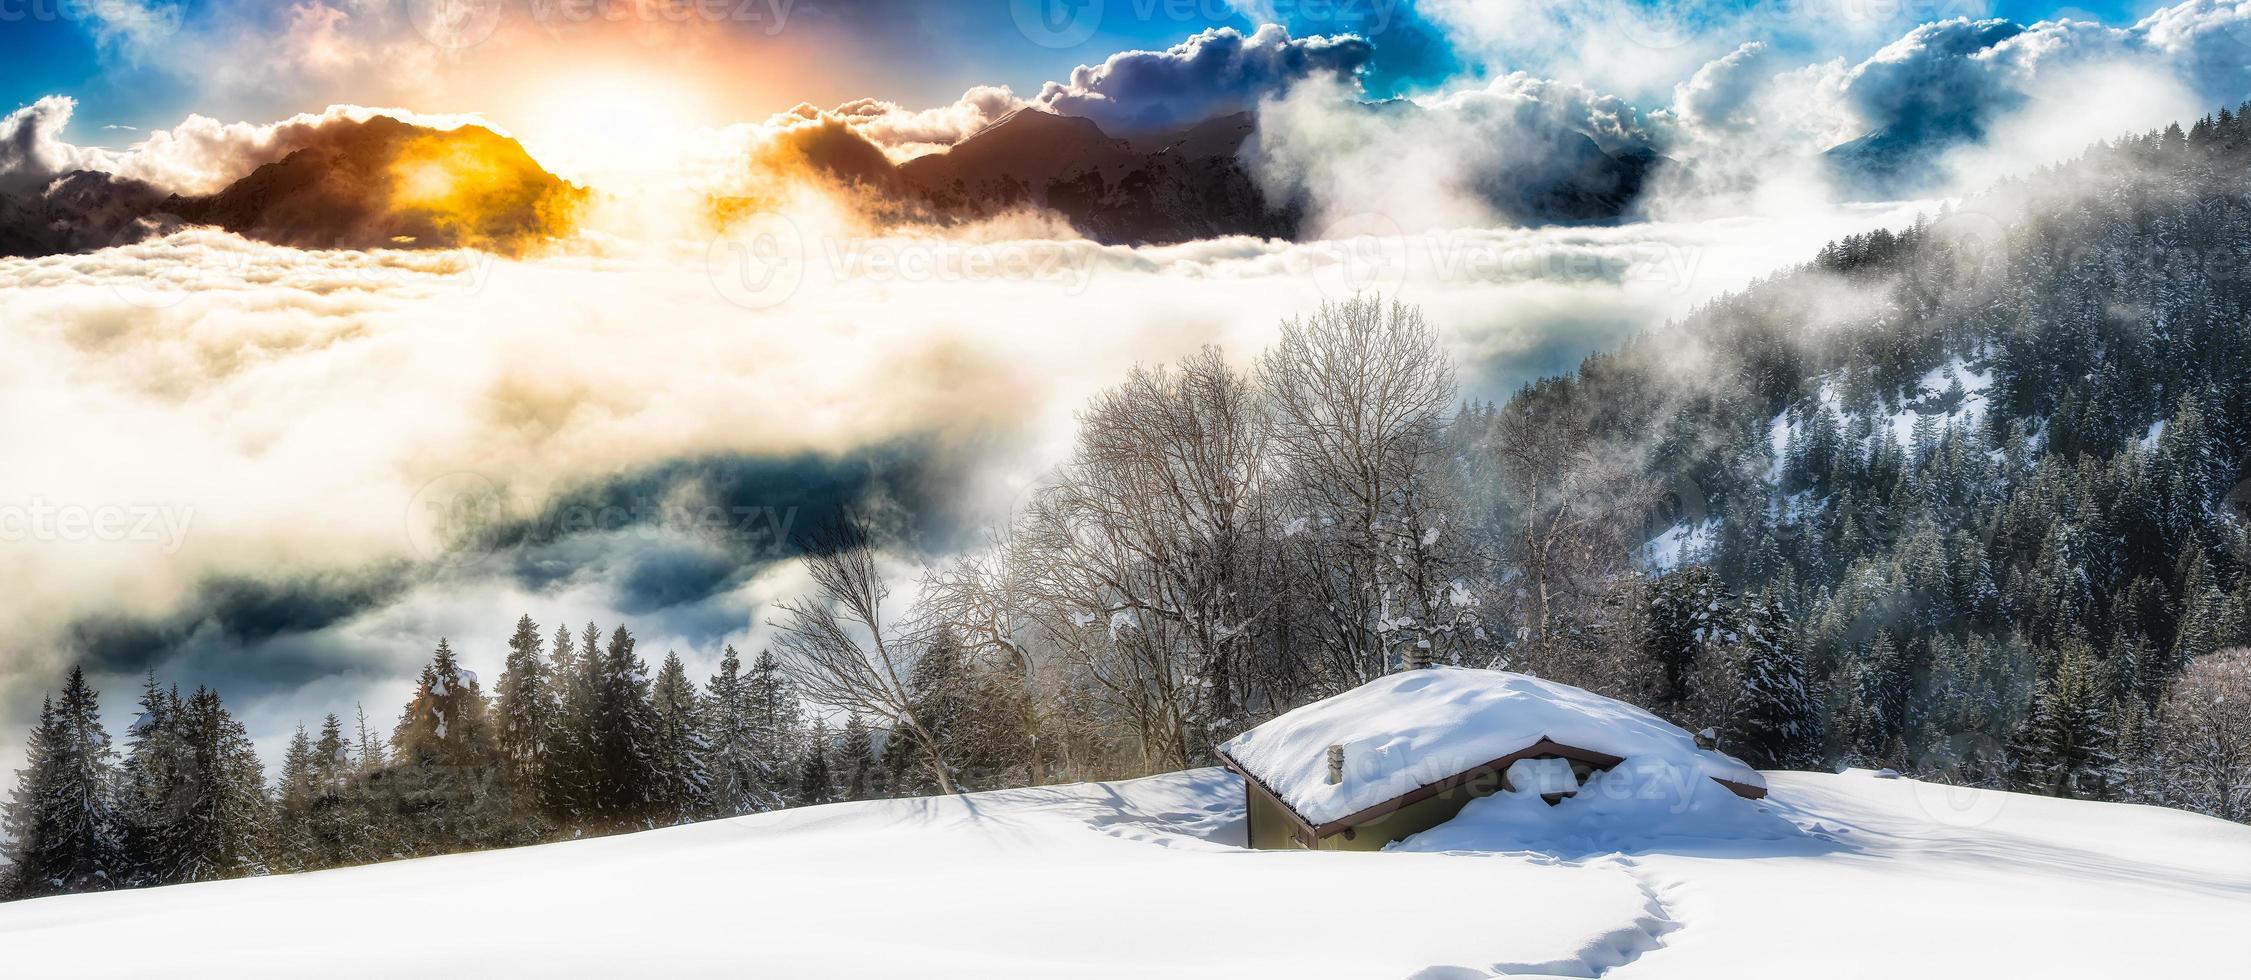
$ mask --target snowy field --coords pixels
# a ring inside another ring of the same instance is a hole
[[[1243,851],[1242,785],[1222,770],[1206,769],[1133,781],[810,808],[619,837],[328,872],[0,904],[0,973],[16,977],[420,977],[433,975],[555,977],[1322,978],[1448,980],[1499,975],[1726,978],[2242,976],[2241,929],[2251,918],[2251,828],[2172,811],[1965,791],[1869,775],[1769,774],[1773,795],[1757,804],[1722,793],[1659,825],[1639,806],[1595,802],[1591,792],[1552,810],[1505,795],[1477,803],[1454,822],[1379,854]]]

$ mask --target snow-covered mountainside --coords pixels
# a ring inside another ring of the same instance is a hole
[[[0,958],[10,976],[412,976],[436,964],[478,976],[595,977],[1314,977],[1443,980],[1501,975],[1758,978],[2240,976],[2241,956],[2226,942],[2251,915],[2251,828],[2175,811],[1965,790],[1867,774],[1768,773],[1773,795],[1756,803],[1717,793],[1674,815],[1597,786],[1553,809],[1504,796],[1479,802],[1453,822],[1380,854],[1243,850],[1242,784],[1216,768],[1140,780],[814,807],[624,836],[322,872],[0,904]]]

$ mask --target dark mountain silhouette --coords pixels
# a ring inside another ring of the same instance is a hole
[[[1109,244],[1165,244],[1229,235],[1290,239],[1315,230],[1302,227],[1310,209],[1304,200],[1269,198],[1242,152],[1257,132],[1251,113],[1225,115],[1177,129],[1114,138],[1091,120],[1026,108],[1016,111],[943,152],[915,158],[886,173],[869,173],[865,154],[842,154],[834,147],[806,160],[844,181],[875,192],[888,215],[944,222],[975,220],[1029,207],[1056,212],[1086,237]],[[1499,213],[1525,224],[1599,222],[1627,215],[1660,157],[1646,150],[1607,153],[1583,133],[1567,132],[1528,141],[1512,158],[1522,162],[1490,175],[1479,189]],[[830,159],[849,160],[851,169],[825,163]],[[1422,111],[1411,108],[1377,107],[1377,111]]]
[[[382,116],[360,121],[340,121],[321,128],[311,142],[209,196],[167,196],[147,184],[101,173],[77,172],[32,189],[0,195],[0,254],[39,255],[88,250],[133,241],[180,223],[211,225],[274,244],[315,248],[440,248],[470,246],[510,253],[567,230],[587,193],[543,169],[516,141],[478,126],[441,131]]]
[[[0,192],[0,256],[33,256],[93,250],[138,240],[162,223],[152,216],[165,194],[147,183],[93,171],[73,171],[44,184],[12,194]]]

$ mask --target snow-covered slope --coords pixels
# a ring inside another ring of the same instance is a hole
[[[2232,938],[2251,917],[2251,828],[2168,811],[1969,792],[1862,775],[1769,774],[1773,795],[1757,804],[1719,792],[1715,810],[1657,826],[1614,805],[1565,803],[1528,831],[1505,800],[1382,854],[1242,851],[1241,783],[1210,768],[1135,781],[812,808],[620,837],[339,871],[0,905],[0,965],[7,976],[407,977],[452,975],[549,977],[1390,978],[1445,980],[1501,974],[1673,978],[2243,976]]]

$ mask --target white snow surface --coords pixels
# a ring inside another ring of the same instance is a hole
[[[1639,555],[1645,566],[1654,571],[1667,571],[1682,564],[1685,559],[1702,559],[1708,554],[1719,527],[1717,519],[1707,519],[1693,524],[1676,523],[1641,546]]]
[[[1453,822],[1378,853],[1243,850],[1242,782],[1214,768],[1121,782],[815,807],[616,837],[317,873],[0,904],[0,961],[9,977],[343,978],[460,975],[515,978],[734,977],[1052,980],[1071,978],[1442,980],[1530,975],[1665,980],[2243,977],[2239,935],[2251,907],[2251,827],[2166,810],[1965,790],[1868,774],[1768,773],[1772,795],[1755,802],[1697,788],[1681,813],[1630,798],[1640,767],[1621,766],[1556,807],[1504,794],[1473,805]]]
[[[1964,429],[1977,425],[1987,412],[1994,375],[1993,368],[1974,369],[1960,357],[1922,375],[1912,392],[1894,410],[1884,413],[1878,430],[1902,447],[1911,446],[1917,422],[1928,416],[1939,429],[1950,423]],[[1799,432],[1800,423],[1792,422],[1788,410],[1769,419],[1767,437],[1771,460],[1765,478],[1770,482],[1780,481],[1788,441]],[[1800,406],[1807,418],[1824,405],[1843,417],[1844,407],[1837,377],[1823,375],[1813,396]],[[1955,383],[1963,388],[1960,402],[1948,404],[1944,397]]]
[[[1315,825],[1332,821],[1528,747],[1543,739],[1682,772],[1763,787],[1760,775],[1732,757],[1699,748],[1687,732],[1638,707],[1578,688],[1511,672],[1451,667],[1435,667],[1389,674],[1345,693],[1292,710],[1221,745],[1221,750]],[[1344,745],[1343,782],[1327,783],[1329,746]]]

